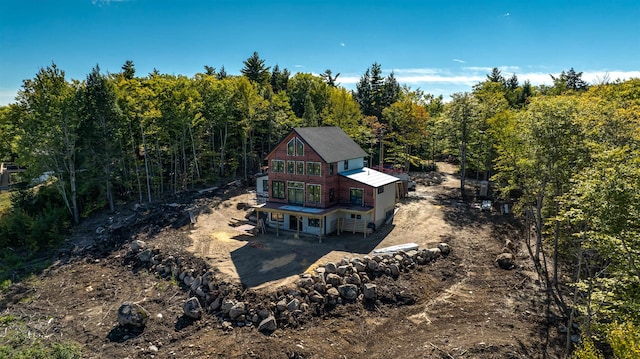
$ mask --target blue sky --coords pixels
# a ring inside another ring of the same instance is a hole
[[[505,76],[515,73],[521,81],[529,80],[534,84],[551,83],[550,75],[572,68],[584,72],[583,79],[596,83],[607,76],[611,79],[640,77],[640,0],[578,1],[465,1],[291,0],[264,1],[180,0],[0,0],[0,106],[12,102],[24,79],[33,78],[39,69],[54,62],[71,78],[83,80],[97,63],[104,72],[119,72],[123,63],[129,59],[134,62],[138,75],[145,75],[156,68],[162,73],[191,76],[203,71],[203,66],[224,67],[229,74],[239,74],[243,61],[257,50],[268,66],[278,65],[293,72],[322,73],[326,68],[341,74],[337,82],[351,90],[365,71],[374,62],[380,63],[385,74],[393,70],[399,82],[436,95],[471,90],[472,85],[483,80],[492,67],[499,67]]]

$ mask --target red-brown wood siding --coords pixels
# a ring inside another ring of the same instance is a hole
[[[266,160],[269,167],[269,202],[282,203],[288,203],[288,198],[280,199],[272,197],[272,181],[293,181],[305,183],[304,194],[305,192],[305,206],[310,207],[326,208],[338,203],[339,196],[338,191],[340,184],[337,172],[337,164],[334,164],[334,174],[329,176],[329,164],[323,161],[322,159],[302,138],[298,137],[304,144],[304,156],[289,156],[287,153],[287,143],[296,136],[296,132],[292,132],[267,156]],[[307,202],[307,184],[316,184],[321,186],[321,203]],[[301,161],[305,162],[305,175],[300,175],[287,173],[287,161]],[[320,176],[306,174],[307,170],[306,165],[309,162],[319,162],[321,166]],[[273,172],[272,160],[281,160],[285,161],[284,172],[278,173]],[[329,192],[333,187],[336,201],[332,202],[329,201]],[[285,190],[285,197],[289,194]]]

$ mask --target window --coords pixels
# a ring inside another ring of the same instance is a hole
[[[310,227],[314,227],[319,228],[320,226],[320,219],[318,218],[308,218],[308,226]]]
[[[295,172],[295,161],[287,161],[287,173],[292,174],[296,173]]]
[[[300,175],[304,175],[304,162],[302,161],[296,161],[296,174]]]
[[[284,217],[283,213],[271,213],[271,220],[274,221],[284,221]]]
[[[296,137],[292,139],[287,143],[287,155],[290,156],[303,156],[304,154],[304,143],[298,138]]]
[[[350,191],[350,204],[355,205],[362,206],[363,204],[363,192],[364,192],[362,188],[351,188]]]
[[[380,186],[382,187],[378,187],[377,192],[379,194],[385,193],[384,192],[384,186]]]
[[[272,181],[272,197],[275,198],[284,199],[285,197],[285,182],[283,181],[274,181],[276,180]]]
[[[329,165],[329,174],[331,177],[334,173],[334,165],[335,164],[331,163]]]
[[[321,200],[321,185],[309,184],[307,186],[307,200],[308,202],[312,202],[319,203]]]
[[[288,203],[293,204],[298,204],[302,205],[304,202],[304,183],[300,182],[293,182],[289,181],[291,182],[287,182],[288,198]]]
[[[334,202],[335,200],[335,192],[334,188],[331,188],[329,192],[329,200],[330,202]]]
[[[272,160],[272,172],[277,173],[283,173],[284,171],[284,161],[282,160]]]
[[[348,160],[344,160],[344,164],[343,166],[345,171],[348,170],[349,166],[349,162]]]
[[[307,174],[309,175],[320,176],[321,174],[321,164],[318,162],[308,162],[307,165]]]
[[[268,191],[268,180],[262,180],[262,191]]]

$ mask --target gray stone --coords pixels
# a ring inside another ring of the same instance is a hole
[[[258,314],[262,320],[263,319],[264,319],[271,315],[270,311],[264,308],[260,308],[262,309],[258,310]]]
[[[345,282],[348,284],[354,284],[359,286],[362,282],[360,277],[358,273],[353,273],[345,279]]]
[[[327,274],[326,281],[327,284],[331,284],[332,286],[336,287],[343,284],[344,282],[343,278],[337,274],[332,273],[328,273],[330,274]]]
[[[312,286],[314,282],[314,280],[310,277],[306,278],[299,279],[298,286],[304,288],[308,288]]]
[[[132,251],[137,252],[146,248],[146,243],[143,241],[139,240],[135,240],[131,242],[131,247]]]
[[[358,288],[356,285],[352,284],[346,284],[338,287],[338,290],[342,298],[343,298],[347,300],[353,300],[357,298],[358,294]]]
[[[258,330],[262,332],[272,332],[276,330],[277,328],[277,324],[276,320],[274,316],[268,316],[268,317],[262,320],[258,326]]]
[[[449,245],[446,243],[439,243],[438,246],[443,256],[445,256],[449,254],[451,250]]]
[[[337,273],[337,267],[335,263],[333,262],[329,262],[324,265],[326,266],[324,266],[327,273]]]
[[[153,255],[152,251],[148,249],[143,250],[145,251],[140,252],[137,256],[140,261],[144,263],[150,262],[151,259]]]
[[[509,253],[502,253],[496,257],[496,262],[500,268],[509,270],[514,268],[515,267],[514,258],[513,254]]]
[[[365,299],[368,300],[373,300],[377,299],[377,285],[372,283],[365,283],[363,287],[363,294]]]
[[[339,275],[344,276],[349,273],[353,270],[351,266],[349,265],[342,265],[338,267],[337,272]]]
[[[309,296],[309,299],[311,302],[320,303],[324,302],[324,297],[319,292],[315,291]]]
[[[233,324],[231,322],[227,321],[223,321],[221,325],[221,328],[225,331],[232,331],[233,329]]]
[[[200,276],[195,277],[195,278],[191,284],[191,290],[194,291],[201,285],[202,281],[202,280],[201,276]]]
[[[365,263],[361,262],[357,262],[354,264],[356,272],[362,272],[366,271],[367,267],[367,265]]]
[[[294,311],[299,309],[300,304],[300,300],[296,298],[294,298],[288,303],[287,304],[287,310],[290,312],[294,312]]]
[[[349,258],[347,257],[342,257],[344,258],[340,261],[340,265],[348,265],[349,263]]]
[[[330,297],[339,297],[340,295],[339,290],[334,287],[327,289],[327,295]]]
[[[411,250],[407,252],[406,251],[406,255],[410,258],[414,258],[418,255],[418,251],[416,250]]]
[[[393,263],[389,265],[390,272],[392,276],[397,276],[400,274],[400,270],[398,264],[394,263]]]
[[[207,295],[206,294],[204,291],[202,286],[198,286],[195,291],[195,294],[200,297],[203,298]]]
[[[199,319],[202,315],[202,309],[197,297],[193,297],[191,298],[190,298],[186,301],[185,302],[183,306],[183,311],[186,316],[193,319]]]
[[[285,311],[287,307],[287,302],[284,300],[286,299],[280,299],[276,304],[276,309],[280,312]]]
[[[237,320],[240,316],[245,314],[246,312],[246,307],[244,302],[238,302],[230,309],[229,313],[229,317],[234,320]]]
[[[372,260],[367,263],[367,268],[372,271],[377,271],[379,266],[377,261]]]
[[[123,326],[131,326],[141,328],[145,326],[148,320],[150,315],[148,311],[138,304],[126,302],[121,305],[118,310],[118,323]]]
[[[222,304],[222,299],[221,297],[217,297],[210,305],[210,307],[209,307],[211,311],[216,311],[220,309]]]
[[[221,309],[223,313],[223,314],[228,315],[231,309],[236,303],[233,301],[229,299],[226,299],[222,301]]]
[[[441,250],[438,248],[431,248],[427,250],[429,260],[434,260],[438,258],[441,254]]]

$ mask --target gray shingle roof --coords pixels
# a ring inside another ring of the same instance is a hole
[[[304,141],[316,151],[325,162],[330,163],[351,159],[363,157],[367,157],[367,153],[346,134],[343,130],[338,127],[306,127],[302,128],[294,128],[294,130]]]

